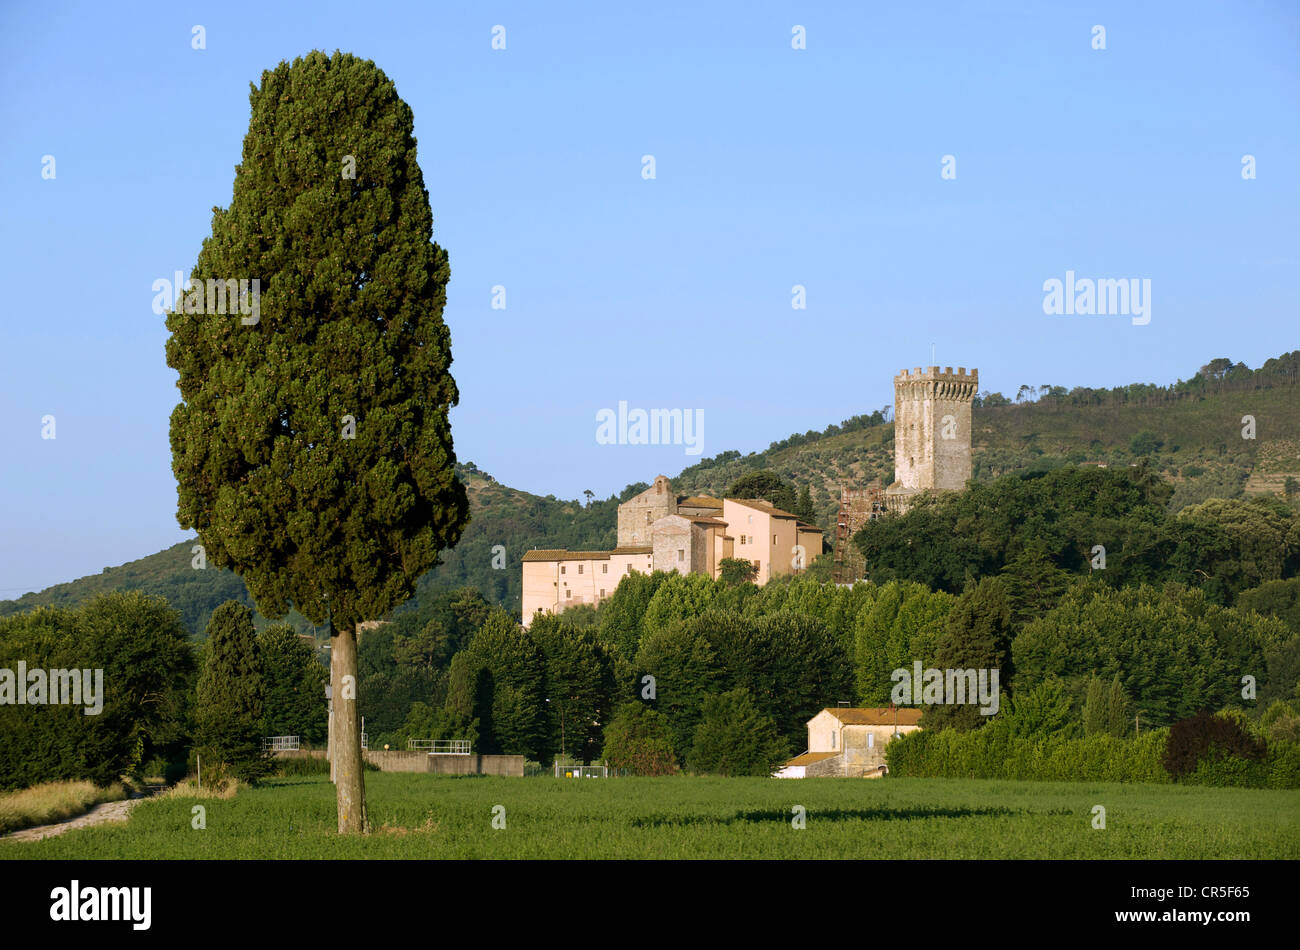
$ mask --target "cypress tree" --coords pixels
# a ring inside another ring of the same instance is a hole
[[[327,703],[323,688],[328,677],[314,650],[288,624],[276,624],[266,628],[258,637],[265,690],[263,733],[268,736],[297,735],[307,742],[318,743],[326,739],[327,719]]]
[[[1082,711],[1083,729],[1085,735],[1090,736],[1108,732],[1110,724],[1109,715],[1109,698],[1103,681],[1094,674],[1087,681],[1086,696]]]
[[[196,723],[199,752],[214,763],[224,763],[237,778],[253,780],[269,772],[269,760],[262,751],[264,699],[264,683],[261,668],[261,656],[253,626],[251,609],[235,601],[227,601],[214,610],[207,629],[207,659],[197,685]]]
[[[1011,678],[1012,608],[1007,586],[1001,578],[987,577],[968,586],[947,615],[943,632],[936,647],[935,666],[942,669],[998,669],[1000,689],[1005,690]],[[962,705],[933,705],[925,708],[923,724],[928,730],[950,726],[960,731],[968,731],[986,724],[990,717],[982,714],[974,699],[968,696]]]
[[[438,552],[455,544],[468,517],[466,492],[457,478],[448,414],[459,398],[450,370],[450,338],[442,317],[449,272],[447,254],[432,241],[432,214],[416,155],[412,112],[376,65],[348,54],[315,52],[265,72],[250,94],[251,116],[229,208],[216,208],[191,278],[200,282],[168,317],[167,363],[179,372],[180,403],[171,416],[172,467],[178,482],[178,522],[197,531],[209,562],[240,574],[262,614],[280,619],[292,606],[317,624],[330,623],[339,832],[363,831],[365,812],[357,696],[357,623],[379,618],[413,595],[415,581],[438,563]],[[243,306],[233,315],[215,292],[228,280],[249,280]]]
[[[1106,731],[1113,736],[1120,737],[1127,736],[1134,727],[1130,722],[1129,711],[1129,703],[1118,674],[1116,672],[1107,694]]]

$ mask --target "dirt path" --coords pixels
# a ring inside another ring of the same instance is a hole
[[[0,840],[29,841],[38,841],[45,838],[57,836],[69,831],[111,822],[121,822],[126,821],[132,808],[140,801],[152,795],[152,790],[148,793],[135,795],[129,799],[103,803],[97,805],[85,813],[59,822],[27,828],[0,837]]]

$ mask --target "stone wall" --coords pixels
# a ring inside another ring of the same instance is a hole
[[[808,764],[805,769],[805,777],[842,777],[845,773],[845,764],[842,754],[827,758]]]
[[[325,759],[327,756],[327,749],[304,749],[292,751],[286,750],[274,752],[272,756],[279,759]]]
[[[386,772],[413,772],[443,775],[460,775],[477,774],[516,777],[522,777],[524,773],[524,757],[520,755],[431,755],[423,751],[371,750],[366,753],[367,760]]]
[[[684,516],[677,515],[661,519],[653,525],[653,570],[676,571],[683,574],[692,573],[710,573],[710,545],[709,533],[705,527],[694,523]],[[679,561],[679,552],[684,553],[684,559]]]
[[[660,474],[649,489],[619,505],[617,525],[617,547],[631,547],[648,546],[652,544],[652,526],[654,522],[667,515],[676,513],[676,498],[669,480]]]
[[[480,774],[513,777],[524,777],[524,757],[520,755],[431,755],[423,751],[389,750],[367,750],[363,753],[366,761],[385,772],[430,773],[444,775]],[[283,759],[326,758],[326,749],[283,751],[274,753],[274,757]]]
[[[394,750],[372,750],[364,751],[366,761],[378,767],[381,771],[390,772],[424,772],[429,770],[425,759],[429,758],[427,753],[416,751]]]

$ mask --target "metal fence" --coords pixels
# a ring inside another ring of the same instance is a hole
[[[569,778],[608,778],[608,770],[605,766],[587,765],[561,765],[558,761],[555,765],[555,776]]]
[[[471,751],[471,741],[462,739],[450,740],[416,739],[408,739],[407,749],[413,751],[424,751],[430,754],[441,755],[469,755]]]
[[[300,737],[296,735],[291,736],[283,736],[265,737],[263,740],[263,748],[272,752],[287,751],[299,751],[300,747]]]

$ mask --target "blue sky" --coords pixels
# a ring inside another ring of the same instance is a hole
[[[698,461],[681,446],[597,445],[596,412],[619,405],[701,410],[704,455],[763,449],[769,442],[891,403],[894,372],[931,362],[979,367],[982,387],[1013,395],[1020,384],[1108,385],[1182,378],[1216,355],[1258,364],[1295,347],[1300,276],[1300,8],[1291,3],[683,3],[301,4],[219,2],[130,5],[8,3],[0,13],[0,210],[0,272],[8,291],[0,360],[1,599],[144,556],[189,536],[176,525],[167,418],[178,399],[151,282],[193,266],[215,205],[227,206],[248,117],[248,90],[265,69],[319,47],[374,59],[412,108],[436,234],[452,262],[447,311],[461,402],[452,417],[457,454],[516,488],[573,499],[589,488],[600,497]],[[1152,319],[1043,314],[1044,280],[1077,277],[1150,279]],[[806,287],[807,309],[791,309],[793,285]],[[43,415],[55,415],[57,438],[41,439]],[[806,27],[806,50],[791,49],[793,26]],[[506,310],[491,309],[493,286],[506,287]],[[1255,156],[1257,178],[1242,179],[1242,155]],[[205,27],[206,49],[191,48],[192,26]],[[506,49],[490,47],[495,25],[506,27]],[[1106,27],[1106,49],[1092,49],[1095,24]],[[956,178],[941,178],[943,156],[955,157]],[[655,156],[656,178],[641,177],[645,154]],[[42,178],[43,155],[55,156],[55,178]]]

